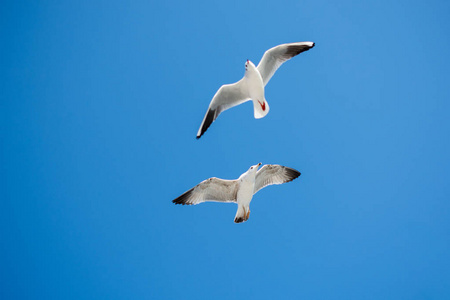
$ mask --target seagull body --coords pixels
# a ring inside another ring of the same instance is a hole
[[[235,83],[222,85],[216,93],[211,101],[207,111],[197,134],[197,139],[201,137],[208,128],[221,112],[250,100],[253,101],[255,119],[263,118],[269,111],[269,106],[264,96],[264,92],[265,86],[278,68],[286,61],[295,56],[314,47],[314,42],[299,42],[279,45],[266,51],[263,56],[257,67],[251,61],[247,60],[245,64],[245,73],[243,78]]]
[[[195,205],[206,201],[221,202],[233,202],[238,204],[238,209],[235,216],[234,223],[240,223],[248,220],[250,213],[249,205],[254,195],[261,189],[269,185],[286,183],[291,181],[298,177],[301,173],[294,169],[279,165],[265,165],[258,170],[262,163],[252,166],[236,180],[226,180],[213,177],[205,180],[193,188],[189,190],[171,202],[176,204],[189,205]]]

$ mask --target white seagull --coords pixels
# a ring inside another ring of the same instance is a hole
[[[219,115],[221,112],[250,100],[253,101],[255,119],[263,118],[269,111],[269,106],[264,96],[264,88],[275,72],[284,62],[297,55],[314,47],[315,43],[311,42],[298,42],[279,45],[266,51],[257,67],[251,61],[247,60],[245,64],[245,73],[243,78],[237,82],[232,84],[226,84],[221,86],[214,96],[210,104],[197,134],[197,140],[201,137],[211,124]]]
[[[260,163],[252,166],[236,180],[226,180],[213,177],[203,181],[171,202],[176,204],[189,205],[195,205],[206,201],[221,202],[234,202],[238,204],[238,209],[234,221],[236,223],[240,223],[248,220],[250,212],[249,206],[254,194],[255,194],[261,189],[269,185],[286,183],[295,179],[302,174],[294,169],[279,165],[265,165],[258,170]]]

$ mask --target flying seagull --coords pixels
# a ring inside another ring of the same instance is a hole
[[[218,116],[224,111],[252,99],[254,108],[254,116],[256,119],[263,118],[269,111],[269,106],[264,96],[264,88],[275,72],[284,62],[297,55],[314,47],[315,43],[311,42],[298,42],[279,45],[266,51],[257,67],[251,61],[247,60],[245,64],[245,73],[243,78],[235,83],[222,85],[216,93],[211,101],[207,111],[197,134],[197,139],[199,139]]]
[[[238,209],[234,221],[236,223],[240,223],[248,220],[250,212],[249,206],[254,194],[263,188],[269,185],[286,183],[295,179],[302,174],[294,169],[279,165],[265,165],[258,170],[262,163],[252,166],[236,180],[226,180],[213,177],[203,181],[171,202],[176,204],[189,205],[195,205],[206,201],[221,202],[233,202],[238,204]]]

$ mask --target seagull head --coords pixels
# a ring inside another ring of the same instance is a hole
[[[250,181],[254,181],[258,168],[261,164],[261,163],[254,165],[250,167],[247,171],[240,176],[239,179],[244,180]]]
[[[254,67],[255,67],[253,63],[249,60],[247,58],[245,65],[246,72],[250,66],[250,65]]]
[[[256,172],[258,170],[259,166],[261,166],[262,163],[259,163],[250,167],[249,172]]]

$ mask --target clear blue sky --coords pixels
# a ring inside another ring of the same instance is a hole
[[[450,299],[450,156],[450,3],[446,1],[313,1],[157,1],[3,1],[0,10],[0,143],[1,196],[0,299],[426,299]],[[245,59],[258,63],[265,50],[282,43],[314,40],[316,47],[284,64],[266,87],[266,97],[272,111],[262,120],[254,120],[251,102],[224,112],[199,141],[194,138],[211,98],[222,84],[235,82],[243,76]],[[234,225],[235,204],[207,203],[192,207],[176,206],[170,201],[203,180],[213,176],[232,180],[257,162],[287,165],[302,172],[302,177],[286,185],[269,187],[258,193],[252,203],[249,222]]]

